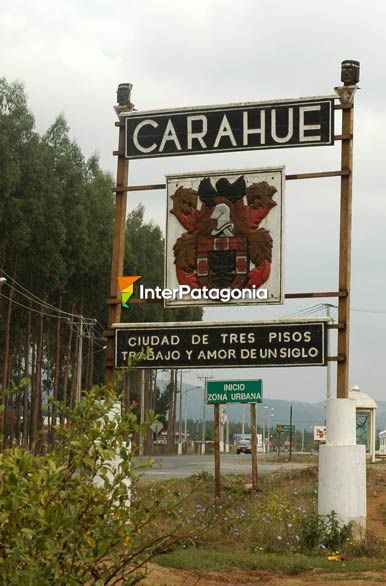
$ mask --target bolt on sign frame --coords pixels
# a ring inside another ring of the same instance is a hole
[[[341,166],[339,170],[292,174],[286,175],[286,180],[304,180],[331,177],[340,177],[340,230],[339,253],[339,283],[337,291],[286,293],[285,299],[336,297],[338,301],[338,323],[328,326],[338,330],[338,354],[327,359],[337,362],[337,398],[347,398],[349,389],[350,290],[351,264],[352,190],[354,98],[359,77],[351,81],[344,80],[345,85],[335,88],[336,95],[322,98],[308,98],[264,103],[195,108],[185,112],[187,124],[192,132],[194,123],[198,121],[202,126],[195,128],[196,145],[206,145],[205,126],[216,122],[219,110],[223,117],[219,124],[213,145],[219,145],[223,137],[229,137],[232,147],[225,150],[248,150],[252,148],[269,148],[295,146],[316,146],[314,136],[306,133],[313,132],[314,124],[305,125],[304,112],[316,111],[318,105],[324,114],[323,124],[330,122],[331,136],[323,135],[317,145],[330,145],[337,141],[341,142]],[[140,157],[127,151],[127,127],[131,122],[134,107],[130,100],[131,85],[127,83],[128,89],[126,103],[115,107],[119,121],[115,123],[119,130],[118,150],[113,152],[117,159],[117,184],[113,190],[116,195],[114,217],[112,262],[109,307],[105,369],[105,382],[111,384],[114,374],[115,336],[112,325],[121,322],[121,305],[118,289],[118,278],[123,270],[127,194],[132,191],[165,190],[166,184],[128,185],[128,159],[133,158],[150,158],[160,155],[162,143],[155,146],[147,141],[146,146],[139,141],[139,130],[143,129],[150,120],[147,130],[157,127],[160,121],[154,119],[156,114],[168,116],[170,121],[185,111],[180,110],[146,113],[140,120],[141,128],[136,127],[137,144],[142,148]],[[273,116],[272,111],[284,104],[288,111],[288,125],[290,120],[289,109],[294,106],[293,114],[299,125],[297,134],[289,144],[274,141],[275,133],[271,132],[267,145],[257,142],[253,147],[249,142],[250,135],[262,136],[262,128],[251,128],[248,117],[250,110],[259,111],[261,122],[264,108]],[[175,144],[174,152],[162,153],[172,155],[194,154],[193,149],[188,150],[189,140],[185,146],[177,133],[179,121],[174,128],[169,122],[165,125],[163,145]],[[238,116],[241,110],[245,125],[243,137],[234,135],[232,128],[232,116]],[[334,112],[338,110],[342,112],[342,134],[333,134]],[[207,148],[206,152],[215,152],[215,148]],[[141,304],[144,300],[132,300]],[[201,149],[195,152],[205,152]]]

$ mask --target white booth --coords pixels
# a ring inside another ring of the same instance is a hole
[[[359,386],[355,385],[355,386],[350,387],[349,398],[355,400],[356,412],[357,432],[362,427],[364,428],[366,437],[365,438],[366,446],[371,458],[371,462],[375,462],[376,427],[376,415],[377,403],[368,395],[360,390]]]
[[[386,454],[386,430],[379,432],[379,453],[382,454]]]

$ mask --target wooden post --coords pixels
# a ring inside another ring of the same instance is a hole
[[[114,377],[115,349],[115,336],[110,334],[112,323],[119,323],[121,318],[121,302],[119,297],[118,280],[118,276],[122,276],[124,260],[125,238],[127,199],[127,190],[117,190],[116,195],[114,213],[112,258],[110,288],[110,298],[108,301],[108,327],[109,333],[107,341],[107,345],[105,365],[105,384],[111,384]],[[125,124],[119,127],[119,133],[117,163],[117,188],[127,188],[128,178],[128,161],[125,157]],[[131,84],[128,84],[129,88],[127,92],[127,104],[122,104],[120,99],[120,105],[114,108],[119,118],[121,112],[126,112],[132,110],[134,106],[130,101]]]
[[[139,454],[140,457],[144,456],[144,428],[143,428],[145,417],[145,373],[144,369],[139,370],[140,376],[140,423],[141,427],[140,431]]]
[[[215,403],[214,408],[214,439],[215,461],[215,497],[220,499],[221,493],[221,488],[220,465],[220,405]]]
[[[353,131],[354,97],[356,85],[336,88],[342,107],[342,135],[346,138],[342,139],[341,156],[341,171],[346,173],[341,175],[340,227],[339,270],[339,291],[347,294],[343,297],[339,297],[338,304],[338,322],[344,324],[344,329],[338,330],[338,355],[345,359],[337,364],[337,398],[348,398],[349,390],[349,347],[350,325],[350,291],[351,269],[351,238],[352,216],[352,174],[353,152]]]
[[[258,473],[257,456],[257,435],[256,412],[256,403],[251,403],[250,407],[251,421],[251,444],[252,466],[252,486],[253,490],[257,490]]]

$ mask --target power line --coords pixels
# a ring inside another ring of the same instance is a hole
[[[104,328],[100,322],[93,318],[89,318],[60,309],[47,302],[31,292],[6,273],[3,269],[1,273],[7,276],[5,277],[11,281],[14,292],[29,300],[31,302],[41,306],[38,310],[24,304],[13,299],[12,301],[17,305],[25,308],[35,313],[43,314],[46,317],[52,317],[58,319],[62,319],[69,320],[69,318],[75,318],[83,320],[84,325],[91,326],[98,324],[101,329],[100,334],[101,339],[105,339],[103,335]],[[58,316],[48,312],[50,311],[54,311],[58,312]],[[45,312],[40,311],[42,306],[48,311]],[[3,297],[9,300],[11,299],[2,293]]]
[[[42,299],[27,289],[3,270],[1,270],[2,274],[6,276],[6,278],[12,282],[14,290],[16,293],[26,298],[31,302],[36,304],[45,306],[48,310],[55,311],[69,317],[82,318],[88,321],[95,321],[91,318],[86,318],[82,315],[71,313],[56,307],[53,305]],[[17,289],[21,289],[21,291]]]
[[[57,319],[62,319],[68,321],[70,319],[66,316],[61,316],[53,314],[49,314],[43,311],[36,309],[35,309],[15,300],[16,299],[12,299],[3,293],[0,294],[0,295],[9,301],[11,301],[13,305],[14,304],[24,308],[34,313],[45,316],[46,317],[51,317]]]

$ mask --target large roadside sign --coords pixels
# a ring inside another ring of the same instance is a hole
[[[219,105],[177,109],[120,113],[125,120],[125,155],[127,159],[136,159],[217,152],[292,147],[334,145],[334,97],[311,97],[306,98],[250,103]]]
[[[254,323],[247,322],[223,323],[219,322],[205,323],[192,322],[180,323],[158,323],[114,324],[116,340],[115,368],[126,368],[129,359],[137,358],[135,368],[208,368],[314,366],[325,366],[327,362],[327,328],[328,318],[260,322]]]
[[[222,381],[218,380],[212,381],[207,381],[206,386],[207,404],[213,404],[244,403],[262,403],[262,379],[257,379],[253,380],[249,379],[247,380],[226,380]]]

